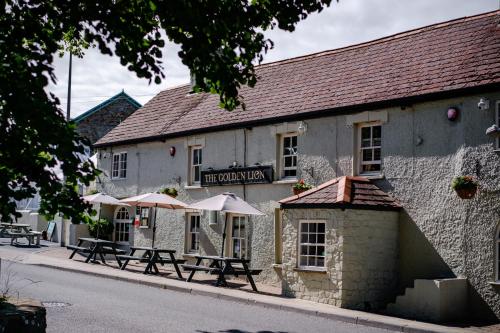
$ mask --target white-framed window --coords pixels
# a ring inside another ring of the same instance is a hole
[[[496,282],[500,282],[500,222],[496,230],[495,239],[495,250],[496,254],[495,259],[495,268],[496,266],[495,273],[495,278]]]
[[[359,125],[359,165],[359,174],[377,174],[381,172],[381,148],[382,143],[381,138],[382,127],[380,123],[368,123]]]
[[[495,121],[496,125],[500,127],[500,101],[498,101],[496,102],[496,106]],[[500,137],[497,137],[495,140],[495,149],[500,150]]]
[[[231,256],[237,258],[247,258],[247,216],[241,215],[231,215],[231,240],[230,244],[231,248]]]
[[[201,217],[199,213],[187,213],[187,232],[186,247],[188,253],[199,253],[200,243],[200,223]]]
[[[115,241],[120,242],[128,242],[130,239],[130,230],[131,221],[127,207],[121,207],[116,210],[114,221],[114,225]]]
[[[152,214],[152,210],[154,209],[147,207],[141,207],[137,206],[136,209],[136,215],[139,216],[139,227],[142,228],[149,228],[150,226],[150,221]]]
[[[317,268],[325,268],[325,256],[326,234],[325,229],[326,225],[325,221],[317,220],[301,220],[300,223],[299,246],[298,265],[301,268],[306,268],[310,267]]]
[[[190,148],[189,169],[190,185],[199,185],[201,181],[202,156],[202,147],[200,146],[191,146]]]
[[[119,153],[115,153],[113,154],[112,165],[112,169],[111,176],[112,174],[112,179],[125,179],[127,174],[127,152],[121,152]]]
[[[297,133],[289,133],[281,135],[281,149],[280,154],[281,162],[280,160],[281,170],[281,178],[297,178],[297,156],[298,152],[297,145],[297,140],[298,136]]]

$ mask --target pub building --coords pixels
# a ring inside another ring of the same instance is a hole
[[[202,93],[192,93],[189,85],[168,89],[160,93],[97,142],[98,166],[103,171],[96,188],[118,199],[174,187],[181,201],[191,203],[225,192],[233,192],[267,215],[260,216],[229,215],[225,254],[251,259],[251,267],[263,270],[256,281],[281,287],[284,295],[347,308],[385,312],[408,317],[436,321],[449,320],[463,314],[490,319],[500,317],[499,229],[500,217],[500,143],[496,132],[487,129],[500,122],[500,12],[496,11],[417,29],[362,44],[257,66],[258,82],[254,88],[243,87],[240,92],[247,106],[246,110],[225,111],[218,108],[218,96]],[[225,216],[217,213],[159,209],[156,246],[176,249],[178,255],[191,260],[194,254],[217,254],[220,248]],[[149,245],[152,237],[151,223],[153,211],[147,208],[107,206],[102,214],[115,222],[115,240],[124,245]],[[471,199],[461,199],[450,185],[455,176],[473,176],[480,188]],[[292,185],[302,179],[316,187],[298,195],[292,195]],[[140,225],[132,227],[136,215]],[[432,305],[423,308],[421,302]]]

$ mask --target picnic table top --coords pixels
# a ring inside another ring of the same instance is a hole
[[[0,223],[1,226],[10,227],[20,228],[24,228],[31,227],[31,225],[29,224],[12,223],[1,222],[3,223]]]
[[[176,251],[177,250],[166,249],[162,249],[154,247],[155,248],[151,247],[138,246],[134,246],[129,248],[136,250],[141,250],[157,252],[171,253],[175,253]]]
[[[112,241],[100,239],[90,238],[82,237],[84,238],[79,238],[79,240],[94,243],[111,244],[116,244]]]
[[[234,262],[238,263],[245,262],[247,263],[251,261],[250,260],[233,257],[225,257],[209,255],[196,255],[193,257],[197,258],[206,259],[217,261]]]

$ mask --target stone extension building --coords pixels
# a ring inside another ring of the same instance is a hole
[[[108,99],[73,119],[77,126],[77,132],[82,136],[88,139],[92,145],[105,135],[112,129],[123,121],[135,111],[141,107],[142,105],[123,91]]]
[[[500,140],[484,132],[495,123],[500,126],[500,10],[420,28],[362,44],[257,66],[258,83],[255,88],[241,88],[248,109],[229,112],[218,109],[218,95],[191,94],[189,84],[163,91],[93,145],[98,151],[98,166],[104,173],[98,189],[119,198],[174,187],[179,191],[178,199],[190,203],[227,191],[233,192],[267,214],[262,217],[229,216],[227,254],[249,258],[253,267],[263,269],[258,278],[263,283],[282,285],[283,294],[351,308],[392,312],[400,315],[431,320],[445,320],[464,312],[475,317],[500,318]],[[196,253],[217,254],[220,248],[223,216],[195,211],[172,211],[160,209],[158,213],[157,246],[174,248],[179,256],[189,259]],[[125,244],[150,245],[152,232],[150,222],[153,212],[146,208],[104,207],[102,215],[115,220],[115,240]],[[473,199],[463,200],[449,187],[453,177],[472,175],[481,186]],[[318,187],[291,199],[291,185],[302,178]],[[138,214],[140,226],[134,229],[131,222]]]

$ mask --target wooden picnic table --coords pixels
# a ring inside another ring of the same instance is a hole
[[[245,275],[250,283],[254,291],[258,291],[252,276],[260,274],[263,270],[254,269],[252,270],[247,267],[251,260],[232,257],[225,257],[205,255],[195,255],[196,261],[195,265],[182,265],[184,269],[192,271],[186,281],[190,282],[197,271],[204,271],[208,273],[218,275],[216,286],[227,286],[227,282],[225,278],[226,275],[232,275],[234,276]],[[203,265],[202,263],[203,259],[211,261],[208,266]],[[241,265],[241,267],[235,265]]]
[[[118,257],[124,260],[123,264],[121,264],[120,269],[124,270],[128,264],[129,260],[136,260],[147,263],[144,274],[158,274],[159,272],[157,264],[165,265],[163,264],[172,264],[179,278],[182,279],[183,277],[179,268],[178,264],[183,264],[186,260],[180,259],[176,259],[174,255],[176,252],[175,250],[136,246],[137,247],[131,247],[131,252],[127,255],[119,255]],[[137,250],[145,252],[140,256],[134,255]],[[168,257],[163,257],[162,254],[168,254]]]
[[[6,223],[2,222],[0,225],[0,237],[6,237],[11,238],[11,245],[19,238],[26,238],[30,245],[35,242],[36,237],[36,245],[40,245],[40,240],[41,232],[33,231],[30,229],[31,225],[30,224],[12,223]]]
[[[94,263],[98,254],[103,264],[107,263],[106,262],[104,256],[106,254],[113,254],[115,257],[119,266],[121,266],[121,262],[118,255],[124,251],[117,249],[117,244],[114,242],[106,240],[91,238],[79,238],[78,244],[76,246],[72,245],[68,245],[67,248],[73,250],[72,254],[70,255],[69,259],[72,259],[77,252],[88,253],[85,263],[87,263],[93,258]],[[88,243],[88,247],[83,247],[84,243]]]

